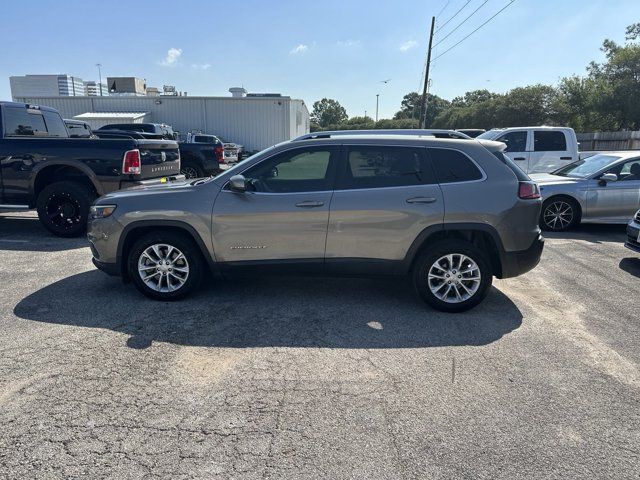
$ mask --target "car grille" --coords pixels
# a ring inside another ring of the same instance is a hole
[[[634,220],[635,218],[635,222],[640,223],[640,209],[636,214]]]

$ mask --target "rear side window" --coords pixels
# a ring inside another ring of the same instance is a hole
[[[453,183],[479,180],[484,176],[477,166],[466,155],[459,151],[450,149],[428,148],[429,152],[439,183]]]
[[[534,131],[534,151],[566,151],[567,148],[565,134],[560,131]]]
[[[503,135],[497,138],[496,141],[505,143],[507,147],[505,151],[510,152],[522,152],[526,151],[527,131],[514,131]]]
[[[23,107],[4,107],[4,128],[5,136],[47,136],[47,131],[41,110],[29,110]]]
[[[68,137],[68,133],[63,120],[57,113],[49,111],[44,111],[43,115],[46,125],[48,131],[48,135],[52,137],[60,137],[64,138]]]
[[[427,164],[424,149],[407,147],[387,147],[360,146],[348,148],[347,161],[338,182],[337,189],[351,189],[374,188],[406,186],[435,183],[435,179],[432,171]]]

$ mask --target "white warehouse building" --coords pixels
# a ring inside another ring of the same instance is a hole
[[[261,150],[277,143],[291,139],[309,132],[310,124],[309,112],[304,101],[277,94],[245,94],[244,89],[232,88],[233,96],[224,97],[168,96],[144,97],[131,96],[87,97],[61,97],[57,96],[35,97],[15,97],[15,101],[52,107],[58,110],[64,118],[76,118],[86,121],[97,128],[105,123],[97,121],[109,117],[109,113],[122,113],[136,114],[136,123],[166,123],[183,134],[194,131],[222,136],[224,140],[242,144],[247,151]],[[130,115],[113,115],[114,123],[131,123]]]

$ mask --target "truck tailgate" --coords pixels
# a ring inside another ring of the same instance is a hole
[[[138,146],[141,156],[142,171],[141,175],[135,176],[139,179],[145,179],[168,176],[174,176],[180,173],[180,155],[177,143],[172,141],[156,140],[138,140]]]

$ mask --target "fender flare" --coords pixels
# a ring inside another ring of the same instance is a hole
[[[123,258],[123,252],[127,237],[131,232],[137,228],[155,227],[160,229],[163,227],[172,227],[184,230],[192,239],[196,244],[201,252],[205,260],[213,272],[217,272],[217,267],[206,244],[198,232],[189,224],[185,222],[177,220],[139,220],[128,224],[124,227],[118,241],[116,257],[116,261],[117,269],[125,276],[126,259]]]
[[[501,263],[505,251],[502,241],[498,232],[492,225],[481,223],[463,222],[461,223],[446,223],[430,226],[421,231],[420,233],[412,243],[405,257],[402,262],[402,273],[408,273],[420,249],[429,239],[433,235],[440,232],[461,230],[470,231],[477,231],[489,234],[493,240]]]
[[[60,159],[60,160],[42,162],[36,166],[32,172],[32,174],[29,186],[29,193],[32,198],[35,196],[35,186],[37,178],[42,170],[51,167],[62,166],[75,168],[88,177],[99,196],[104,195],[104,190],[95,172],[83,163],[78,161]]]

